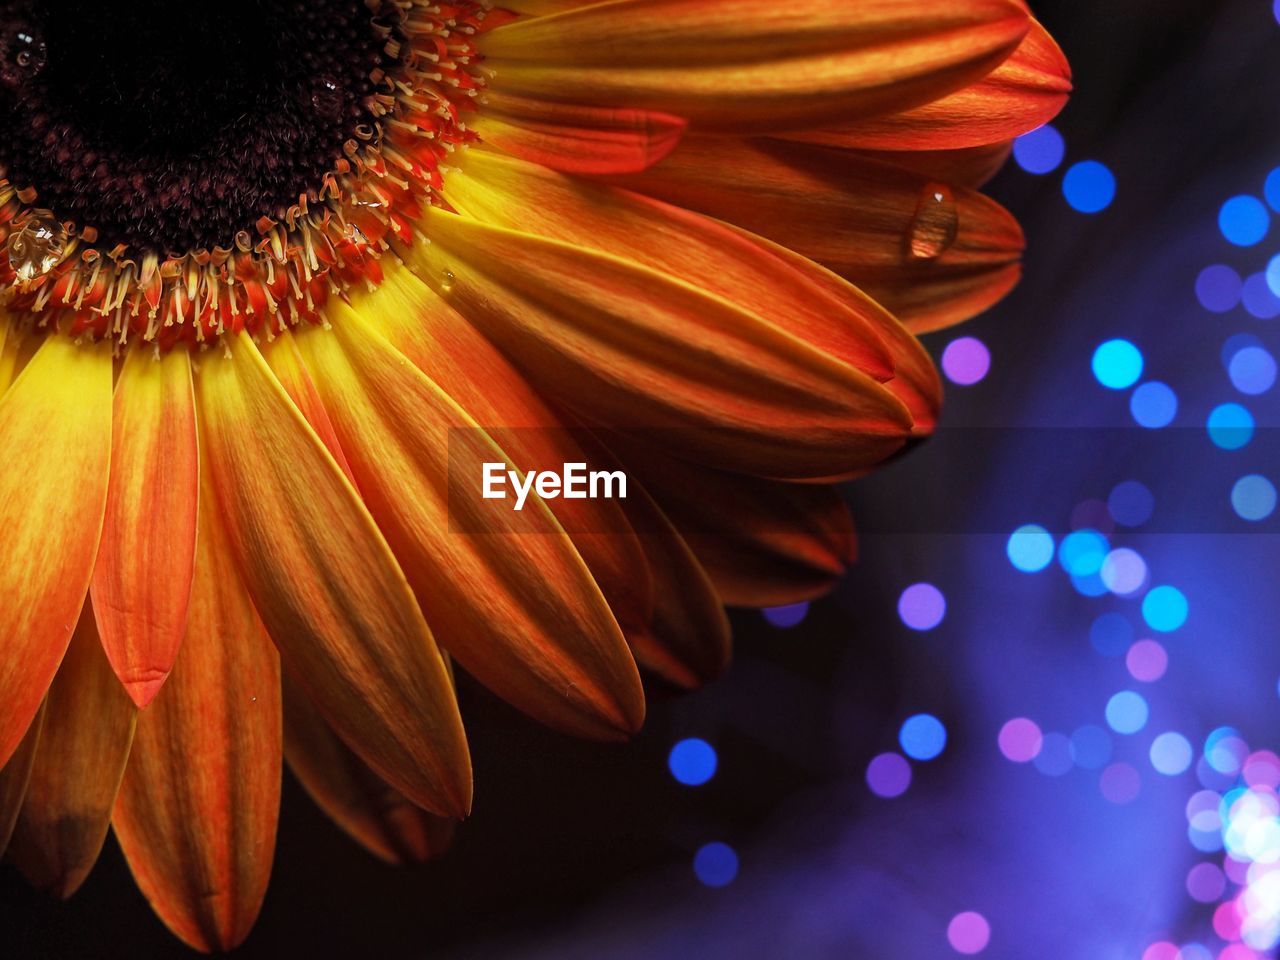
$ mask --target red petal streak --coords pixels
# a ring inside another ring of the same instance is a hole
[[[143,708],[154,698],[171,669],[185,629],[194,565],[199,479],[196,423],[190,361],[186,350],[172,350],[158,359],[146,348],[130,350],[117,381],[114,404],[111,475],[103,536],[92,588],[99,631],[110,663],[136,705]]]
[[[76,891],[92,869],[104,842],[134,733],[136,709],[117,679],[104,653],[94,623],[94,613],[87,605],[61,666],[48,693],[38,747],[23,806],[10,844],[9,855],[33,886],[65,899]]]
[[[447,815],[464,815],[470,806],[471,776],[465,737],[444,664],[404,576],[360,498],[273,375],[246,334],[227,342],[230,353],[205,356],[196,385],[204,453],[231,547],[257,609],[288,666],[334,729],[377,773],[417,803]]]
[[[196,576],[185,638],[171,676],[150,707],[140,715],[133,752],[115,809],[114,828],[139,888],[168,927],[187,944],[202,951],[229,950],[243,940],[256,920],[271,872],[279,804],[282,756],[282,722],[278,657],[254,611],[235,566],[217,510],[201,510]],[[205,504],[214,503],[207,484]]]
[[[687,125],[683,119],[655,111],[569,105],[523,98],[494,91],[485,96],[483,108],[470,126],[484,142],[545,167],[572,173],[597,175],[640,172],[666,157],[677,145]]]
[[[109,346],[81,346],[60,335],[51,335],[0,402],[0,530],[4,530],[4,549],[0,561],[0,705],[0,763],[7,761],[28,729],[63,656],[84,603],[98,549],[107,491],[111,444],[112,359]]]

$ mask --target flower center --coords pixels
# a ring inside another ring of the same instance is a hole
[[[488,16],[486,0],[229,0],[176,6],[169,0],[84,4],[63,0],[0,0],[0,303],[12,314],[69,334],[154,341],[161,347],[205,342],[231,330],[267,331],[324,319],[324,303],[354,283],[376,284],[390,235],[407,244],[422,206],[436,202],[440,163],[454,147],[474,139],[463,121],[483,83],[473,42]]]

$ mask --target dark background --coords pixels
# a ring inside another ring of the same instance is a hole
[[[385,868],[337,832],[287,776],[272,888],[242,956],[847,957],[914,960],[949,956],[945,922],[959,909],[982,909],[997,930],[986,958],[1137,960],[1155,935],[1204,923],[1181,889],[1188,857],[1181,806],[1190,790],[1155,785],[1133,809],[1100,810],[1095,782],[1051,781],[991,758],[995,732],[1006,717],[1038,710],[1076,724],[1120,683],[1088,648],[1089,601],[1045,580],[1030,586],[1003,561],[1003,536],[944,532],[864,537],[860,566],[797,627],[781,632],[750,611],[733,616],[738,654],[729,674],[702,693],[653,705],[645,730],[628,746],[589,746],[545,732],[470,685],[463,691],[477,784],[475,813],[443,860],[417,868]],[[1179,423],[1195,428],[1219,395],[1221,341],[1236,329],[1198,312],[1189,290],[1198,268],[1228,254],[1214,228],[1217,206],[1232,193],[1260,191],[1263,176],[1280,162],[1280,32],[1267,0],[1043,0],[1033,6],[1073,62],[1077,94],[1056,124],[1068,141],[1068,160],[1103,159],[1119,180],[1118,200],[1097,218],[1077,215],[1062,202],[1059,173],[1035,178],[1010,165],[988,190],[1023,221],[1030,244],[1025,282],[1004,304],[965,329],[992,346],[994,371],[981,386],[951,390],[947,426],[1123,425],[1128,408],[1088,378],[1088,355],[1107,336],[1132,337],[1184,401]],[[1150,562],[1197,585],[1195,634],[1157,709],[1192,733],[1222,721],[1253,726],[1260,743],[1276,730],[1275,600],[1260,586],[1276,577],[1274,537],[1181,538],[1166,532],[1143,547]],[[1073,503],[1110,490],[1122,435],[1064,463],[1051,461],[1031,430],[1004,444],[994,434],[979,457],[944,435],[877,477],[851,488],[850,498],[870,529],[889,530],[923,500],[952,505],[973,530],[1005,531],[1028,519],[1065,528]],[[176,957],[190,955],[149,912],[111,838],[84,888],[66,905],[31,892],[11,867],[0,866],[0,957]],[[892,748],[903,715],[925,709],[946,719],[952,744],[899,801],[876,800],[861,781],[869,757]],[[922,578],[943,586],[951,605],[944,627],[929,636],[909,635],[894,613],[899,591]],[[697,790],[677,785],[666,768],[667,751],[683,736],[706,737],[720,754],[717,777]],[[724,890],[701,887],[689,865],[695,849],[713,839],[732,843],[742,858],[741,876]],[[1217,469],[1206,463],[1164,465],[1168,483]],[[1054,515],[1016,516],[1016,503],[1053,504]],[[1230,526],[1215,499],[1205,522]],[[939,352],[954,333],[928,340]]]

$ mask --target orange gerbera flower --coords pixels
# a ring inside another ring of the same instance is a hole
[[[5,0],[0,39],[0,219],[4,305],[0,326],[0,846],[33,882],[66,897],[83,881],[112,825],[141,889],[175,934],[199,950],[231,948],[251,929],[270,875],[283,759],[341,827],[386,860],[428,857],[471,806],[471,770],[449,660],[531,716],[576,736],[624,738],[644,719],[641,672],[690,688],[723,670],[730,646],[722,604],[773,605],[821,594],[850,562],[854,534],[833,482],[864,473],[934,426],[940,383],[914,333],[954,323],[996,302],[1017,280],[1022,239],[1014,220],[975,190],[1002,162],[1011,139],[1052,117],[1069,89],[1063,57],[1020,0],[462,0],[325,0],[192,5],[179,17],[157,0],[62,10],[50,0]],[[627,498],[560,499],[539,486],[519,512],[480,493],[486,463],[519,477],[577,462],[627,471]]]

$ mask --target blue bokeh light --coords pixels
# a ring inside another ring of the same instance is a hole
[[[1259,346],[1249,346],[1240,350],[1232,357],[1228,367],[1228,373],[1233,384],[1240,392],[1250,395],[1258,395],[1266,392],[1274,385],[1277,373],[1277,367],[1275,359],[1266,349]]]
[[[1260,272],[1251,275],[1244,280],[1242,291],[1242,302],[1246,311],[1254,318],[1268,320],[1280,316],[1280,297],[1273,288],[1265,273]]]
[[[1269,479],[1256,473],[1240,477],[1233,486],[1231,493],[1231,501],[1234,512],[1242,519],[1253,522],[1264,520],[1275,511],[1277,500],[1277,490]]]
[[[1044,527],[1034,524],[1026,524],[1016,529],[1010,536],[1006,545],[1006,553],[1012,565],[1022,572],[1031,573],[1043,570],[1052,562],[1055,550],[1054,538]]]
[[[1213,408],[1207,420],[1207,429],[1211,440],[1219,448],[1225,450],[1235,450],[1246,446],[1253,437],[1255,427],[1254,418],[1246,408],[1236,403],[1226,403]]]
[[[1063,180],[1062,189],[1067,203],[1078,212],[1090,214],[1097,213],[1107,208],[1113,202],[1116,192],[1116,181],[1112,172],[1103,164],[1097,161],[1088,160],[1077,163],[1069,168]]]
[[[946,728],[940,720],[929,714],[918,714],[906,719],[899,732],[899,741],[903,751],[909,758],[921,761],[931,760],[939,756],[945,748],[947,740]]]
[[[673,776],[679,783],[689,786],[697,786],[707,783],[715,774],[718,762],[716,750],[706,741],[699,738],[687,738],[676,743],[671,750],[668,759],[668,766]]]
[[[1274,294],[1280,297],[1280,254],[1278,254],[1270,260],[1264,273],[1269,287]]]
[[[1142,730],[1148,721],[1149,709],[1147,702],[1141,695],[1133,691],[1123,691],[1110,698],[1105,709],[1106,721],[1113,731],[1122,734],[1133,734]]]
[[[1159,381],[1149,381],[1138,386],[1130,398],[1130,410],[1135,421],[1144,428],[1157,429],[1167,426],[1175,419],[1178,407],[1177,396],[1169,386]]]
[[[1139,526],[1149,520],[1154,511],[1154,497],[1149,489],[1138,481],[1131,480],[1122,482],[1112,489],[1107,501],[1108,509],[1113,519],[1119,524],[1129,527]]]
[[[1070,741],[1072,754],[1077,765],[1085,769],[1101,769],[1110,761],[1113,753],[1113,746],[1111,737],[1105,730],[1098,726],[1090,724],[1078,728],[1071,736]]]
[[[695,873],[700,882],[709,887],[717,888],[727,886],[736,878],[739,868],[739,860],[735,851],[729,845],[719,842],[705,844],[696,852],[693,865]]]
[[[1280,212],[1280,167],[1271,170],[1265,181],[1264,194],[1268,203],[1274,211]],[[1276,0],[1277,20],[1280,20],[1280,0]]]
[[[1046,124],[1015,139],[1013,145],[1013,155],[1016,163],[1026,172],[1038,175],[1047,174],[1058,168],[1062,162],[1065,155],[1065,142],[1061,134],[1050,124]]]
[[[1224,238],[1236,246],[1247,247],[1255,245],[1264,239],[1270,227],[1270,215],[1265,205],[1258,198],[1248,195],[1239,195],[1229,199],[1220,208],[1218,220],[1219,228]]]
[[[1228,266],[1219,264],[1206,267],[1198,274],[1195,285],[1196,298],[1204,308],[1215,313],[1224,313],[1229,311],[1240,303],[1242,288],[1242,279],[1237,271]]]
[[[1095,530],[1085,529],[1075,531],[1063,538],[1058,551],[1059,562],[1065,571],[1075,577],[1085,577],[1098,574],[1110,548],[1107,538]]]
[[[1186,772],[1191,766],[1193,759],[1193,748],[1187,738],[1175,732],[1167,732],[1159,735],[1154,739],[1149,752],[1151,762],[1156,771],[1167,776],[1175,776]]]
[[[1092,358],[1092,370],[1099,383],[1108,388],[1119,390],[1128,388],[1137,382],[1143,373],[1144,361],[1141,351],[1132,343],[1123,339],[1113,339],[1100,344],[1096,349]]]
[[[1142,611],[1144,619],[1152,629],[1162,632],[1171,632],[1181,627],[1187,619],[1189,608],[1186,598],[1176,587],[1163,585],[1154,588],[1143,598]]]
[[[1244,333],[1236,333],[1226,339],[1220,353],[1223,368],[1229,370],[1231,360],[1239,351],[1248,347],[1263,347],[1262,341],[1252,334]]]
[[[798,603],[764,609],[763,614],[766,620],[772,625],[779,628],[790,628],[796,626],[806,618],[810,606],[808,602],[800,602]]]

